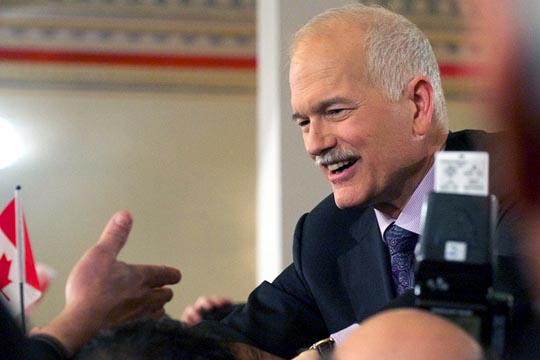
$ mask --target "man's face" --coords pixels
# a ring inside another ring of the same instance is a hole
[[[302,130],[305,147],[311,158],[319,163],[322,172],[332,186],[337,206],[342,208],[360,205],[374,205],[391,203],[402,196],[404,179],[413,169],[418,158],[413,131],[415,104],[404,97],[394,103],[385,100],[381,91],[367,83],[364,74],[364,56],[361,43],[336,34],[331,39],[318,37],[313,41],[306,41],[299,45],[292,58],[289,77],[293,118]],[[348,34],[347,32],[336,29],[336,33]]]

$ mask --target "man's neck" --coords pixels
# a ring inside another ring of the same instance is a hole
[[[434,160],[434,155],[432,155],[423,162],[419,164],[419,170],[415,171],[413,176],[406,174],[407,170],[402,174],[395,175],[396,179],[410,178],[407,182],[399,187],[396,187],[397,194],[390,194],[392,201],[381,202],[377,204],[373,205],[374,208],[391,218],[397,219],[405,207],[409,202],[421,183],[433,166]]]
[[[382,234],[388,225],[395,222],[395,224],[409,231],[419,234],[421,233],[420,222],[422,206],[425,198],[433,189],[434,181],[434,168],[432,166],[416,188],[416,189],[397,216],[393,217],[386,214],[376,209],[375,209],[377,220]]]
[[[411,199],[426,176],[432,170],[436,152],[444,150],[448,134],[448,129],[444,128],[434,129],[431,137],[432,141],[427,150],[429,155],[417,164],[408,169],[404,170],[402,174],[396,175],[396,179],[410,179],[404,183],[398,186],[395,194],[389,194],[392,201],[384,201],[373,205],[374,208],[391,218],[397,219]],[[430,192],[433,186],[431,185]]]

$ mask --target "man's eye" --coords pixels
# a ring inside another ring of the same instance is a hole
[[[352,108],[334,108],[332,109],[328,109],[326,112],[325,116],[330,120],[338,121],[343,120],[349,117],[349,116],[354,109]]]
[[[303,127],[307,126],[308,124],[309,126],[310,121],[307,119],[302,119],[297,121],[298,126]]]
[[[341,114],[345,109],[340,108],[338,109],[331,109],[327,111],[328,115],[333,116]]]

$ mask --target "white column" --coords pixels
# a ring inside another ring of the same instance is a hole
[[[257,112],[258,122],[257,139],[258,143],[257,206],[257,281],[272,280],[292,261],[292,246],[294,227],[299,217],[312,208],[332,190],[315,167],[305,152],[300,131],[291,119],[290,93],[288,82],[288,48],[292,35],[310,18],[328,8],[339,6],[351,2],[340,0],[257,0],[257,42],[258,108]]]

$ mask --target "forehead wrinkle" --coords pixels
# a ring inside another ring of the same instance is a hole
[[[292,66],[293,71],[291,73],[291,99],[294,107],[295,103],[298,105],[298,99],[302,99],[307,108],[305,109],[298,109],[298,113],[305,111],[315,111],[315,109],[320,109],[322,101],[319,101],[315,104],[305,104],[306,101],[312,101],[309,99],[312,95],[313,91],[318,91],[321,87],[330,90],[336,88],[339,81],[339,79],[335,77],[337,67],[334,65],[325,66],[324,68],[318,67],[310,69],[310,66],[302,66],[298,64]],[[298,67],[294,70],[294,66]],[[295,96],[297,98],[295,102]]]
[[[289,80],[295,79],[295,86],[299,88],[300,91],[304,91],[313,84],[322,83],[326,86],[332,86],[337,84],[336,74],[340,71],[340,66],[332,61],[327,61],[322,65],[319,60],[317,65],[311,63],[309,57],[307,60],[295,62],[292,66],[291,79]]]

